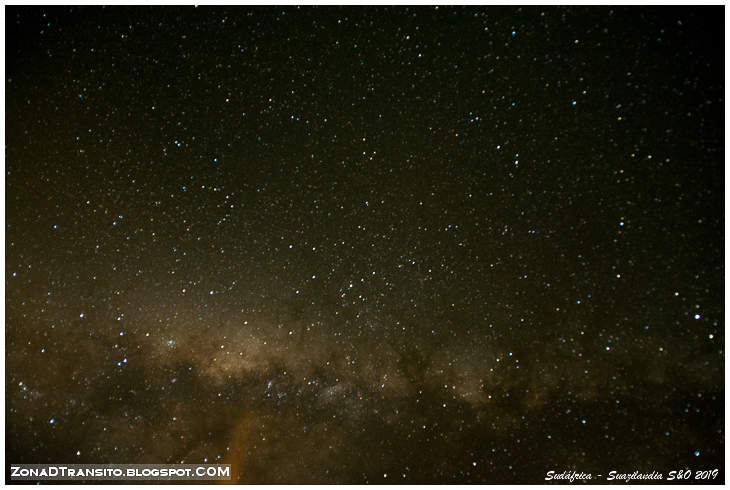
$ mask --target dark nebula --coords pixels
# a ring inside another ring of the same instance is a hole
[[[527,7],[10,7],[6,13],[5,185],[6,455],[8,463],[230,463],[240,483],[543,483],[548,470],[593,473],[720,469],[716,483],[724,482],[724,7]]]

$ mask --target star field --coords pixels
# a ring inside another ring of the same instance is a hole
[[[239,483],[542,483],[547,471],[618,472],[721,469],[717,484],[724,481],[724,72],[722,8],[500,7],[58,7],[6,7],[5,153],[6,459],[14,463],[229,463]]]

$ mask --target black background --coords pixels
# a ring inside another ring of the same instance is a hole
[[[6,456],[12,463],[231,463],[240,483],[541,483],[548,470],[596,473],[718,469],[724,482],[724,8],[496,7],[190,7],[6,7]]]

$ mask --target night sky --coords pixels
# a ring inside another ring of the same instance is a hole
[[[56,7],[6,7],[5,152],[6,458],[12,463],[230,463],[240,483],[541,483],[549,470],[594,473],[718,469],[724,482],[724,8],[498,7]]]

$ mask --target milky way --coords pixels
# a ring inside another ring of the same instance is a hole
[[[724,77],[722,8],[496,7],[89,7],[6,7],[6,460],[16,463],[230,463],[239,483],[541,483],[550,470],[592,473],[718,469],[724,482]]]

